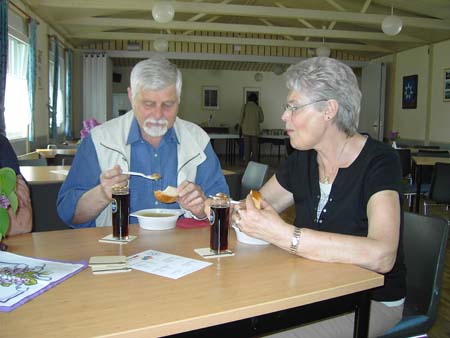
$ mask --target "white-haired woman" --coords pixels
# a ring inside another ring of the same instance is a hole
[[[260,190],[263,198],[261,211],[255,208],[249,196],[245,203],[245,207],[233,213],[232,220],[247,234],[267,241],[293,254],[313,260],[354,264],[385,275],[385,285],[372,292],[370,328],[370,337],[376,337],[394,325],[401,319],[405,292],[405,272],[400,234],[402,225],[400,164],[396,153],[392,148],[357,132],[361,95],[356,78],[350,67],[334,59],[319,57],[308,59],[290,67],[286,73],[289,92],[282,117],[294,151],[275,174]],[[309,337],[351,337],[353,330],[353,313],[280,333],[275,336]],[[295,225],[284,222],[278,213],[294,204],[296,209]]]

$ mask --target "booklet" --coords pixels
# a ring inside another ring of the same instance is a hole
[[[11,311],[44,292],[86,268],[87,262],[65,262],[34,258],[13,254],[14,253],[0,251],[0,311],[5,312]]]
[[[130,268],[157,275],[173,279],[177,279],[184,276],[204,268],[212,264],[212,263],[197,260],[185,257],[170,254],[154,250],[148,250],[128,257],[128,265]]]

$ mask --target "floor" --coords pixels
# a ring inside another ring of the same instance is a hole
[[[450,338],[450,239],[447,246],[446,259],[443,280],[441,299],[439,305],[438,316],[435,323],[432,328],[428,333],[430,338]],[[270,171],[269,178],[273,174],[280,164],[283,158],[278,158],[278,156],[264,156],[259,161],[270,165]],[[224,158],[220,158],[223,167],[221,168],[243,173],[245,169],[245,164],[237,160],[232,164],[225,163]],[[450,210],[445,210],[445,208],[436,206],[430,208],[430,216],[435,216],[450,219]],[[292,207],[283,212],[282,216],[285,220],[293,223],[295,215],[295,211],[294,207]],[[405,211],[407,210],[407,206],[405,205]]]

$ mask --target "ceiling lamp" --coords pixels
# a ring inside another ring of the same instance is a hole
[[[329,57],[331,53],[331,51],[329,47],[325,46],[325,39],[323,35],[322,40],[322,46],[316,48],[316,56],[323,57]],[[324,26],[323,25],[322,30],[325,31],[326,27]]]
[[[272,68],[273,73],[277,74],[275,75],[279,75],[283,74],[284,71],[283,66],[282,66],[279,64],[274,64]]]
[[[175,14],[175,11],[171,1],[165,0],[158,0],[160,1],[156,1],[152,9],[152,15],[154,20],[160,23],[166,23],[170,22],[173,18]]]
[[[258,72],[259,73],[255,73],[254,77],[255,81],[259,82],[263,80],[263,74]]]
[[[384,18],[381,25],[382,31],[387,35],[394,36],[400,33],[402,29],[403,24],[401,18],[398,17],[393,15],[393,4],[391,7],[391,15]]]
[[[153,45],[154,49],[159,52],[167,52],[168,50],[168,42],[166,39],[162,38],[156,38],[158,39],[154,40]]]

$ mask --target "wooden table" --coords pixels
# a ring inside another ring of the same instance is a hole
[[[63,169],[68,172],[70,170],[70,166],[20,166],[20,170],[23,176],[29,184],[35,184],[58,183],[62,183],[66,178],[68,176],[62,173]],[[60,174],[54,171],[61,171]]]
[[[68,176],[62,172],[65,171],[69,171],[71,166],[20,166],[20,170],[23,176],[28,183],[32,184],[57,183],[63,182],[66,178]],[[222,173],[226,176],[236,175],[237,173],[233,171],[222,169]],[[54,171],[61,171],[59,173]]]
[[[422,166],[434,166],[438,162],[446,163],[450,163],[450,158],[446,157],[442,157],[420,156],[412,156],[413,166],[415,169],[415,175],[416,189],[415,212],[418,213],[420,205],[420,197],[419,199],[421,189],[422,179]]]
[[[70,148],[68,149],[36,149],[36,152],[40,155],[38,156],[43,157],[49,159],[53,159],[57,155],[75,156],[78,149],[74,148]]]
[[[212,146],[214,147],[214,144],[215,140],[224,140],[226,141],[225,148],[225,161],[230,164],[234,163],[235,155],[235,141],[240,139],[240,136],[237,134],[231,134],[211,133],[207,133],[210,138]]]
[[[179,279],[174,280],[134,270],[119,274],[94,275],[87,269],[9,313],[0,313],[1,338],[14,337],[107,337],[154,337],[184,332],[300,306],[362,291],[383,285],[383,276],[353,265],[322,263],[293,256],[274,246],[253,246],[235,242],[235,231],[231,231],[229,245],[235,252],[236,256],[209,260],[213,265]],[[10,252],[36,257],[72,261],[86,260],[95,255],[130,255],[151,249],[196,259],[203,259],[192,250],[209,246],[209,228],[181,229],[162,231],[143,231],[136,225],[130,225],[130,234],[138,235],[137,239],[125,245],[99,243],[98,239],[110,233],[112,228],[107,227],[34,233],[8,238],[7,242]],[[368,320],[368,313],[360,313],[360,320]],[[363,328],[358,337],[367,336]],[[359,305],[369,305],[368,300]]]
[[[278,159],[280,159],[281,151],[280,153],[281,146],[286,146],[286,142],[290,140],[288,135],[275,135],[261,134],[259,137],[258,141],[259,147],[264,143],[270,143],[270,144],[272,148],[272,145],[278,146]],[[261,152],[259,149],[259,153],[261,156]],[[287,153],[287,148],[286,150],[286,155]]]

